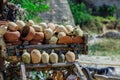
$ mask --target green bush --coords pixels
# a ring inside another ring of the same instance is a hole
[[[116,9],[116,6],[112,5],[109,6],[109,5],[104,4],[98,8],[98,13],[99,11],[100,16],[104,17],[113,16],[116,11],[117,7]]]
[[[86,7],[86,5],[84,3],[76,4],[69,0],[70,7],[75,21],[76,26],[77,25],[82,25],[80,26],[87,24],[91,23],[91,22],[93,18],[91,15],[92,11],[91,13],[91,9],[87,10]]]
[[[44,12],[48,10],[49,8],[48,4],[47,6],[46,3],[48,0],[8,0],[11,2],[16,4],[20,4],[22,8],[26,10],[27,11],[27,15],[26,19],[33,19],[37,16],[38,16],[39,11],[40,12]]]

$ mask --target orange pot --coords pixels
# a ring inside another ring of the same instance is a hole
[[[30,26],[26,26],[24,27],[23,28],[21,34],[21,36],[22,40],[26,41],[30,41],[34,38],[35,32],[34,28]]]
[[[73,43],[83,43],[83,38],[80,36],[75,36],[73,39]]]
[[[20,33],[21,32],[17,31],[12,32],[8,31],[4,34],[4,38],[6,42],[10,42],[19,41],[20,37]]]
[[[31,40],[29,43],[31,45],[41,45],[43,43],[40,41]]]
[[[44,33],[42,32],[35,32],[35,36],[34,36],[33,40],[42,41],[43,41],[44,37]]]
[[[18,40],[20,41],[16,41],[7,43],[8,46],[15,45],[21,45],[22,43],[22,41]]]
[[[69,36],[62,36],[64,37],[60,37],[58,40],[58,44],[69,44],[73,43],[73,39]]]

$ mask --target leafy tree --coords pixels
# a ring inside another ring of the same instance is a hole
[[[90,23],[92,21],[91,10],[92,9],[88,9],[87,11],[86,7],[87,6],[83,3],[78,4],[74,3],[73,2],[69,0],[71,10],[75,21],[76,26],[77,25],[82,25],[80,26]]]
[[[47,11],[49,8],[49,6],[45,3],[49,0],[8,0],[11,2],[16,4],[20,4],[22,8],[26,10],[27,11],[27,15],[26,19],[31,19],[35,18],[38,14],[38,13]]]
[[[98,11],[100,15],[100,16],[104,17],[113,16],[113,15],[116,11],[117,7],[116,9],[116,6],[112,5],[108,5],[104,4],[103,5],[99,7]]]

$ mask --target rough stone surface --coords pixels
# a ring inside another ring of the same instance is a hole
[[[114,30],[110,30],[102,34],[102,37],[104,37],[116,39],[120,39],[120,32]]]
[[[74,25],[74,20],[71,12],[70,9],[69,5],[67,0],[49,0],[48,5],[50,6],[50,10],[44,13],[41,13],[40,16],[42,17],[42,21],[48,22],[52,22],[60,24],[69,24]]]

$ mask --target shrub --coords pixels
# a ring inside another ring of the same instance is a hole
[[[26,19],[32,19],[36,17],[36,15],[37,17],[39,12],[44,12],[48,10],[50,8],[48,7],[50,6],[46,5],[46,1],[49,1],[47,0],[8,0],[11,2],[16,4],[20,4],[22,8],[26,10],[27,11],[27,15]]]
[[[81,25],[87,24],[91,22],[93,17],[91,15],[91,9],[87,10],[86,7],[86,5],[84,3],[76,4],[69,0],[71,10],[74,18],[75,22],[76,25],[80,25],[83,26]]]
[[[98,8],[98,13],[99,11],[100,16],[105,17],[109,16],[113,16],[113,15],[116,11],[117,7],[116,9],[116,6],[112,5],[108,5],[104,4]]]

